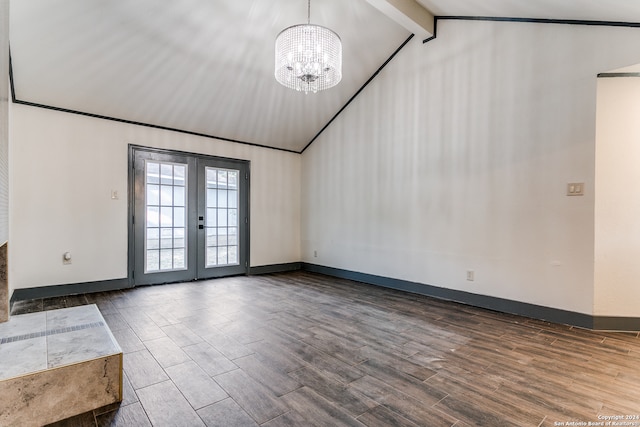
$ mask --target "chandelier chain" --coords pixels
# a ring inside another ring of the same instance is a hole
[[[311,0],[308,0],[308,24],[310,24],[310,6]]]

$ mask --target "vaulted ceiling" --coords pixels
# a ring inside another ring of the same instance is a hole
[[[424,16],[480,16],[630,22],[640,22],[640,1],[620,0],[385,0],[311,0],[311,23],[329,27],[339,34],[343,43],[343,80],[337,87],[321,92],[307,95],[280,86],[274,79],[274,41],[280,30],[307,21],[307,0],[12,0],[10,6],[10,37],[14,94],[18,101],[292,151],[300,153],[415,31],[421,39],[431,34],[424,24]]]

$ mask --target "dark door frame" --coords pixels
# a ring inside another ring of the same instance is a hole
[[[244,272],[239,274],[249,274],[250,256],[250,161],[176,150],[164,149],[142,146],[133,144],[129,144],[128,149],[128,254],[127,280],[130,287],[136,287],[135,274],[135,226],[134,222],[135,218],[135,163],[134,163],[136,152],[140,151],[165,155],[185,156],[208,161],[220,162],[237,166],[240,170],[244,170],[246,174],[245,179],[245,183],[247,196],[246,205],[246,214],[244,218],[239,218],[239,221],[246,221],[246,236],[240,259],[244,264]],[[165,283],[169,283],[164,281],[159,281],[158,284]]]

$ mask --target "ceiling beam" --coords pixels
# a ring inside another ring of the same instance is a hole
[[[428,10],[414,0],[366,0],[373,6],[417,36],[422,39],[428,38],[434,36],[434,15]]]

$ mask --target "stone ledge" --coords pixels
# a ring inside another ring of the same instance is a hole
[[[122,400],[122,351],[95,305],[89,305],[44,312],[12,316],[9,321],[0,325],[0,426],[41,426],[99,408]]]

